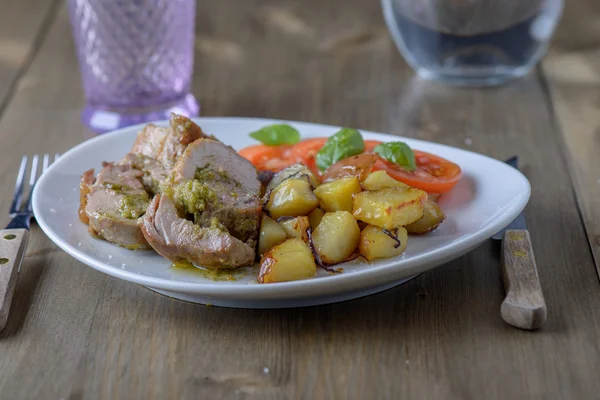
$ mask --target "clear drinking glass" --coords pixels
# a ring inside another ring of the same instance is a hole
[[[544,55],[562,13],[563,0],[381,0],[384,16],[395,43],[406,60],[421,76],[435,78],[452,84],[484,86],[503,83],[507,80],[527,74]]]
[[[70,18],[81,71],[83,85],[87,104],[82,114],[83,122],[98,133],[138,123],[167,118],[171,111],[191,117],[198,115],[199,107],[190,90],[194,58],[195,0],[69,0]]]

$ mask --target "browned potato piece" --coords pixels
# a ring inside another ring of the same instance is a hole
[[[338,211],[325,214],[313,234],[313,244],[322,261],[327,264],[336,264],[344,261],[356,250],[360,236],[360,231],[357,223],[352,214],[346,211]]]
[[[406,226],[407,232],[415,234],[422,234],[427,233],[437,228],[444,219],[445,215],[437,204],[429,200],[424,203],[423,217],[417,221],[413,223]]]
[[[321,221],[323,216],[325,215],[325,213],[322,209],[318,208],[317,208],[311,212],[308,216],[310,224],[311,230],[315,230]]]
[[[354,198],[354,203],[353,214],[356,219],[390,230],[413,223],[423,217],[423,205],[427,198],[427,193],[417,189],[412,189],[390,188],[376,191],[369,191],[356,194]]]
[[[276,220],[283,216],[300,216],[307,215],[318,206],[319,200],[313,192],[311,185],[307,178],[290,178],[285,180],[272,191],[265,208],[269,213],[272,218]]]
[[[298,280],[310,278],[316,274],[317,267],[311,251],[307,244],[301,240],[293,238],[287,240],[280,244],[275,246],[262,257],[260,265],[260,270],[258,278],[258,283],[271,283]]]
[[[366,190],[373,191],[377,190],[397,187],[400,188],[409,188],[410,186],[403,183],[394,179],[388,175],[384,170],[380,170],[371,173],[366,177],[362,183],[362,187]]]
[[[313,187],[318,186],[320,182],[317,178],[305,165],[301,164],[295,164],[286,168],[275,174],[268,184],[266,188],[266,192],[270,191],[278,186],[285,180],[289,178],[301,178],[306,177]]]
[[[359,181],[357,177],[352,176],[350,177],[345,177],[322,184],[316,188],[314,192],[320,200],[321,207],[327,212],[342,211],[346,211],[351,212],[353,205],[353,195],[362,191]]]
[[[269,217],[263,214],[261,222],[259,238],[258,250],[259,254],[263,254],[276,245],[282,242],[287,239],[287,235],[283,228],[279,224]]]
[[[391,237],[380,228],[375,226],[370,225],[361,231],[359,247],[360,254],[369,261],[372,261],[379,258],[388,258],[397,256],[403,253],[406,249],[408,236],[406,228],[401,227],[389,232],[399,240],[396,240]]]
[[[298,238],[307,241],[308,237],[306,231],[310,226],[309,218],[305,216],[298,217],[284,220],[279,223],[287,235],[288,238]]]

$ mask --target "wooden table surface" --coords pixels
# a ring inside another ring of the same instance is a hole
[[[539,332],[520,331],[503,324],[499,311],[503,295],[497,250],[488,242],[461,258],[383,293],[339,304],[291,310],[243,310],[201,306],[173,300],[88,268],[55,247],[35,225],[17,286],[9,325],[0,335],[0,399],[222,399],[407,399],[591,399],[600,397],[600,286],[598,274],[600,255],[600,5],[596,0],[570,0],[548,56],[534,73],[509,85],[491,89],[457,89],[416,79],[395,48],[385,28],[378,1],[318,0],[219,1],[202,1],[198,6],[195,76],[193,90],[201,102],[203,115],[269,117],[343,125],[436,141],[503,159],[518,153],[533,190],[526,214],[548,307],[548,324]],[[80,124],[80,111],[84,102],[65,3],[57,0],[3,0],[0,4],[0,183],[0,212],[7,217],[13,182],[21,154],[39,152],[62,152],[93,135]]]

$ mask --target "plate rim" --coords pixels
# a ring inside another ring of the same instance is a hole
[[[41,209],[40,193],[47,180],[51,179],[53,170],[73,157],[82,149],[93,146],[97,142],[109,139],[119,135],[126,135],[148,124],[143,123],[112,131],[92,138],[76,145],[64,153],[41,177],[33,192],[33,208],[37,223],[50,240],[68,254],[90,267],[111,276],[131,282],[158,289],[218,297],[259,298],[271,297],[275,299],[283,296],[285,298],[341,292],[393,281],[412,274],[417,274],[437,267],[470,251],[508,225],[528,204],[531,194],[531,186],[529,181],[521,171],[514,169],[500,161],[482,154],[443,144],[356,128],[360,131],[369,135],[379,135],[440,148],[459,153],[464,152],[487,160],[512,170],[524,185],[524,193],[512,201],[504,219],[495,219],[485,227],[452,243],[431,250],[411,258],[409,264],[400,269],[395,268],[397,264],[382,265],[377,268],[305,280],[278,283],[274,285],[245,284],[237,285],[225,285],[212,283],[184,282],[146,276],[114,267],[95,259],[61,239],[55,231],[50,228]],[[253,122],[298,124],[320,129],[337,129],[337,126],[310,122],[248,117],[199,117],[192,119],[199,123],[227,121],[255,121]],[[149,123],[166,125],[169,121],[163,120]],[[436,266],[429,266],[439,262]]]

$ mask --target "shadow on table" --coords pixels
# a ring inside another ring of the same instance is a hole
[[[496,329],[503,326],[499,311],[503,295],[503,291],[499,268],[499,250],[496,242],[486,242],[477,249],[455,261],[421,275],[403,285],[375,295],[330,305],[278,310],[247,310],[187,305],[198,309],[192,314],[201,319],[209,312],[217,314],[222,322],[220,329],[231,332],[238,331],[240,320],[251,330],[263,330],[265,325],[283,324],[300,337],[304,335],[332,335],[346,337],[369,335],[376,330],[383,340],[397,340],[403,334],[433,336],[441,331],[458,335],[466,329]]]

